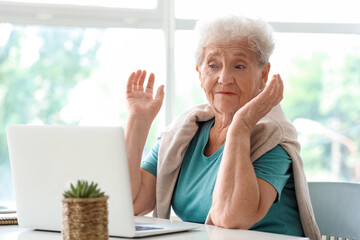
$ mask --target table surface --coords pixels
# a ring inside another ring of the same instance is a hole
[[[199,228],[197,229],[179,233],[175,233],[142,238],[140,239],[146,239],[153,240],[151,239],[174,240],[209,240],[207,239],[214,240],[247,240],[251,239],[258,240],[308,240],[308,238],[268,233],[248,230],[230,229],[225,229],[213,226],[207,225],[199,224]],[[0,226],[0,240],[58,240],[62,240],[62,236],[60,232],[53,232],[33,230],[33,229],[22,228],[16,225]],[[116,237],[110,237],[109,239],[115,240],[118,239],[123,239]]]

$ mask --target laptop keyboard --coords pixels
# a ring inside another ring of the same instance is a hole
[[[157,230],[162,229],[164,228],[158,227],[144,226],[136,226],[136,231],[142,231],[153,230]]]

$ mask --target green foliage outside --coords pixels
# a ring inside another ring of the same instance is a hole
[[[282,106],[286,114],[291,121],[301,118],[310,119],[321,124],[326,131],[320,131],[318,125],[309,126],[307,130],[313,134],[306,134],[299,132],[299,138],[302,144],[302,155],[305,165],[306,172],[311,179],[315,180],[360,181],[359,156],[358,152],[360,148],[360,57],[359,50],[354,49],[354,53],[349,53],[337,68],[330,67],[329,61],[330,57],[324,52],[313,52],[311,59],[293,59],[293,65],[295,68],[287,82]]]
[[[37,51],[37,58],[28,67],[24,62],[25,51],[28,51],[32,49],[24,49],[24,42],[28,41],[30,31],[32,27],[14,27],[11,31],[5,45],[0,46],[0,165],[0,201],[4,199],[9,199],[12,192],[12,187],[9,182],[11,177],[6,139],[6,127],[8,124],[29,123],[36,121],[40,121],[45,124],[62,124],[63,122],[60,116],[60,112],[64,105],[66,105],[68,92],[79,82],[88,78],[97,67],[96,55],[99,45],[97,42],[91,46],[83,46],[85,30],[73,28],[36,27],[36,37],[41,44]]]

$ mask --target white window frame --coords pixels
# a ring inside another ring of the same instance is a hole
[[[158,0],[157,8],[151,9],[136,9],[114,8],[91,6],[77,6],[58,4],[22,3],[18,2],[0,1],[0,23],[6,23],[30,25],[74,26],[83,27],[110,28],[108,27],[123,28],[160,29],[164,30],[166,59],[166,73],[165,124],[168,125],[175,117],[174,107],[175,85],[174,81],[175,77],[174,64],[174,42],[176,30],[192,30],[196,24],[196,19],[175,19],[174,0]],[[275,32],[296,33],[322,33],[345,34],[360,34],[360,23],[310,23],[288,22],[269,22],[273,27]]]

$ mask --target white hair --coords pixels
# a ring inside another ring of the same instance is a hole
[[[197,22],[195,29],[199,38],[197,48],[195,52],[195,58],[197,66],[201,66],[203,59],[203,53],[205,48],[211,44],[225,42],[233,42],[247,40],[252,50],[256,52],[259,64],[262,65],[268,62],[269,58],[273,51],[275,45],[273,37],[273,28],[263,20],[259,18],[251,18],[231,15],[214,19],[215,20],[201,21]]]

